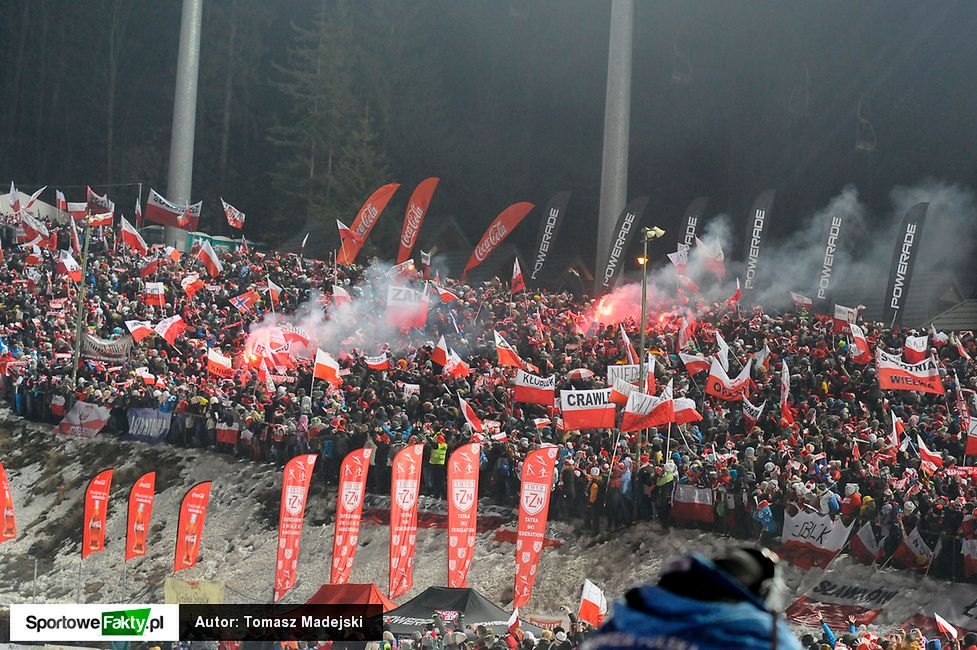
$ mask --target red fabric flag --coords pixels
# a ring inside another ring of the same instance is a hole
[[[356,552],[360,527],[364,493],[373,450],[369,448],[355,449],[345,457],[341,465],[335,520],[334,539],[330,577],[330,584],[344,584],[348,582]]]
[[[735,379],[730,380],[718,359],[713,358],[705,387],[705,393],[726,401],[737,401],[749,396],[750,382],[750,371],[753,359],[749,360],[741,373]]]
[[[141,278],[145,278],[158,272],[160,261],[159,259],[153,259],[139,269],[139,274]]]
[[[415,243],[434,192],[439,181],[437,177],[430,177],[420,182],[416,187],[409,200],[404,219],[397,259],[397,264],[402,263],[410,258]]]
[[[141,228],[143,225],[143,218],[142,209],[140,203],[140,198],[137,196],[135,200],[134,214],[135,224],[137,228]]]
[[[381,186],[370,196],[361,208],[353,222],[350,229],[352,237],[343,239],[341,248],[337,257],[339,263],[348,265],[353,263],[370,233],[377,222],[390,199],[399,187],[398,183],[392,183]]]
[[[16,537],[16,523],[13,498],[5,468],[0,462],[0,517],[2,517],[2,521],[0,521],[0,543]]]
[[[314,370],[313,375],[315,379],[325,380],[335,388],[342,383],[342,379],[339,375],[339,364],[331,355],[321,349],[317,349],[314,365]]]
[[[391,369],[393,366],[392,362],[388,354],[385,352],[376,356],[364,356],[363,359],[364,363],[372,370],[383,371]]]
[[[600,627],[608,608],[604,592],[588,579],[585,579],[577,616],[579,620],[585,621],[595,628]]]
[[[144,215],[144,219],[151,222],[190,231],[196,231],[199,227],[199,220],[201,212],[202,202],[180,205],[167,200],[151,188],[146,204]]]
[[[173,569],[174,573],[196,565],[201,545],[203,530],[211,488],[211,481],[206,481],[193,486],[186,494],[181,504],[177,532],[176,548]]]
[[[497,331],[493,331],[495,344],[497,349],[498,357],[498,365],[503,366],[514,367],[522,369],[526,369],[526,364],[519,356],[512,347]]]
[[[85,495],[83,526],[82,559],[93,553],[100,552],[104,549],[106,514],[114,469],[107,469],[94,476],[88,484]]]
[[[515,293],[526,289],[525,281],[520,267],[518,258],[514,258],[514,262],[511,285],[511,293]]]
[[[218,350],[214,348],[208,348],[207,353],[207,359],[206,363],[208,372],[213,375],[224,378],[233,377],[234,373],[232,366],[232,362],[231,358],[224,355]]]
[[[713,361],[709,358],[699,355],[688,354],[680,352],[679,356],[686,368],[688,374],[691,376],[710,369]]]
[[[629,432],[669,423],[674,420],[674,403],[672,397],[672,387],[671,380],[668,386],[660,396],[647,395],[638,391],[632,391],[629,396],[622,417],[620,428],[621,432]]]
[[[120,220],[122,241],[133,250],[141,255],[145,256],[148,252],[148,246],[138,231],[122,216]]]
[[[471,369],[453,350],[449,350],[447,361],[444,367],[445,373],[457,378],[463,378],[471,374]]]
[[[308,490],[317,456],[313,453],[293,457],[284,468],[281,496],[276,566],[274,585],[273,602],[278,602],[296,583],[298,559]]]
[[[448,491],[448,588],[467,588],[467,574],[473,558],[476,536],[480,450],[480,444],[472,443],[461,446],[452,453],[448,463],[447,481]]]
[[[416,544],[417,517],[418,497],[424,445],[416,444],[403,448],[395,457],[393,461],[391,484],[389,576],[388,595],[390,599],[395,599],[409,591],[413,584],[413,566]]]
[[[593,389],[591,390],[562,390],[560,397],[561,411],[565,430],[609,428],[613,427],[616,419],[616,407],[610,400],[611,389]]]
[[[912,364],[921,363],[929,354],[928,334],[921,336],[907,336],[905,340],[903,351],[903,358],[907,363]]]
[[[703,417],[696,409],[695,401],[688,398],[675,398],[673,401],[673,421],[677,424],[681,424],[701,421]]]
[[[881,549],[874,532],[872,528],[871,522],[866,521],[854,536],[850,539],[850,547],[853,555],[860,563],[872,565],[879,559],[881,553]]]
[[[520,369],[518,369],[513,384],[513,401],[521,403],[538,404],[546,406],[553,406],[555,401],[555,375],[545,378],[530,374]]]
[[[447,365],[448,353],[448,349],[443,335],[442,334],[439,340],[431,355],[431,360],[435,363],[443,367]]]
[[[333,285],[332,294],[332,302],[334,306],[338,308],[352,303],[351,296],[345,288],[339,285]]]
[[[87,218],[87,223],[89,227],[101,227],[112,226],[114,215],[112,212],[105,212],[107,213],[93,214]]]
[[[147,305],[154,306],[164,306],[166,303],[164,285],[162,282],[146,282],[143,300]]]
[[[849,326],[854,348],[851,358],[854,363],[865,365],[869,363],[873,360],[873,356],[864,332],[860,326],[854,323],[850,323]]]
[[[516,573],[515,577],[513,606],[517,608],[526,605],[531,598],[546,531],[549,503],[558,448],[551,446],[531,451],[524,460],[521,482],[516,549]]]
[[[239,312],[246,313],[253,310],[259,299],[258,293],[253,289],[252,289],[231,299],[232,304]]]
[[[740,301],[742,297],[742,293],[739,279],[737,277],[736,282],[736,290],[733,294],[727,301],[727,305],[733,306]]]
[[[154,332],[173,346],[175,341],[188,327],[179,314],[162,320],[154,326]]]
[[[851,308],[836,304],[834,307],[833,326],[833,331],[835,334],[850,333],[850,324],[856,322],[859,311],[855,308]]]
[[[458,296],[444,287],[435,284],[435,288],[439,294],[439,298],[445,303],[459,300]]]
[[[876,349],[876,359],[880,388],[884,390],[903,390],[937,394],[941,395],[945,393],[936,363],[930,356],[922,362],[914,364],[905,363],[897,356],[888,354],[880,348]]]
[[[206,286],[204,282],[200,280],[198,273],[189,273],[181,279],[181,286],[187,295],[192,299],[198,291]]]
[[[466,278],[469,271],[484,262],[487,258],[533,209],[534,204],[526,202],[521,202],[509,206],[498,215],[489,226],[471,255],[462,274],[462,280]]]
[[[154,502],[156,473],[151,471],[141,476],[133,485],[129,494],[127,520],[125,561],[137,557],[142,557],[146,555],[148,534]]]
[[[242,229],[246,219],[245,213],[230,205],[221,198],[221,202],[229,225],[236,229]]]
[[[463,398],[459,396],[460,409],[466,422],[471,426],[472,430],[478,433],[482,433],[484,429],[482,421],[477,416],[474,410],[468,402]]]
[[[58,263],[56,269],[57,273],[65,275],[73,282],[81,282],[82,278],[82,270],[80,266],[67,250],[60,251]]]
[[[219,259],[210,242],[205,240],[200,246],[197,252],[197,258],[207,269],[211,277],[217,277],[223,270],[223,266]]]

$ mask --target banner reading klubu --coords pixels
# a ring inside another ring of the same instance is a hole
[[[554,406],[555,396],[555,375],[545,378],[530,374],[518,368],[513,384],[514,391],[513,400],[517,402],[550,406]]]
[[[130,491],[128,502],[128,508],[125,557],[127,561],[136,557],[146,556],[148,531],[154,502],[156,472],[149,472],[140,477],[133,485]]]
[[[105,533],[105,526],[109,494],[114,470],[109,468],[95,475],[88,484],[85,495],[83,526],[82,559],[93,553],[100,552],[104,549]]]
[[[477,442],[461,446],[453,452],[449,460],[447,476],[448,504],[448,588],[467,588],[467,574],[473,558],[477,521],[479,466],[481,447]]]
[[[389,201],[400,185],[396,183],[392,183],[381,186],[368,198],[358,213],[350,228],[352,237],[343,239],[341,247],[337,257],[338,262],[342,264],[352,264]]]
[[[13,499],[7,475],[4,467],[0,463],[0,518],[0,543],[16,537],[16,524]]]
[[[535,205],[528,202],[520,202],[509,206],[500,213],[492,222],[473,251],[463,271],[461,278],[465,280],[468,272],[486,260],[489,256],[519,224],[529,213]]]
[[[536,253],[530,273],[531,280],[536,280],[543,268],[549,256],[549,252],[558,234],[563,221],[570,195],[568,191],[558,193],[552,197],[547,205],[537,238]]]
[[[365,489],[372,449],[365,448],[352,451],[344,459],[341,466],[335,521],[335,528],[330,580],[330,584],[345,584],[349,579],[357,547]]]
[[[167,200],[151,188],[143,214],[144,220],[184,230],[194,231],[198,229],[202,205],[202,201],[189,205],[179,205]]]
[[[521,480],[519,515],[516,546],[516,572],[515,576],[513,608],[521,607],[530,601],[532,594],[546,531],[550,498],[557,454],[557,448],[552,446],[538,449],[529,453],[524,462]]]
[[[186,494],[181,504],[177,532],[176,549],[174,561],[174,573],[186,568],[193,567],[196,563],[201,545],[203,528],[207,510],[212,482],[206,481],[193,486]]]
[[[888,354],[880,348],[876,349],[876,362],[880,388],[884,390],[904,390],[937,394],[941,395],[945,393],[938,369],[932,356],[917,364],[910,364],[903,361],[897,356]]]
[[[288,462],[284,469],[280,510],[277,555],[275,574],[273,602],[277,602],[295,585],[297,576],[297,566],[306,504],[309,486],[317,456],[313,454],[306,454],[295,457]]]
[[[397,260],[400,265],[409,259],[415,244],[432,197],[439,181],[438,177],[430,177],[420,182],[416,187],[410,198],[405,214]]]
[[[423,444],[414,444],[406,447],[396,454],[393,462],[391,484],[390,529],[389,576],[388,597],[394,599],[409,591],[413,584],[413,565],[416,543],[418,498],[423,452]]]

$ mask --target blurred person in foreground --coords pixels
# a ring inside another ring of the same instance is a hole
[[[650,648],[721,650],[802,650],[779,613],[785,593],[775,554],[764,549],[736,548],[712,561],[694,553],[666,567],[657,585],[635,588],[626,593],[623,601],[615,604],[613,615],[583,646],[584,650],[597,650],[603,648]]]

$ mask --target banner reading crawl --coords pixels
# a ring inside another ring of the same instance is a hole
[[[473,251],[463,271],[461,278],[465,279],[469,270],[473,269],[486,260],[489,256],[529,213],[535,207],[532,203],[520,202],[509,206],[500,213],[492,222]]]
[[[886,301],[883,312],[883,321],[891,325],[901,323],[902,315],[911,282],[913,269],[919,254],[919,246],[929,203],[921,202],[912,207],[906,214],[899,230],[891,265],[886,294]]]
[[[130,491],[128,502],[125,557],[127,561],[136,557],[142,557],[146,555],[148,540],[148,533],[154,502],[156,472],[149,472],[140,477],[134,484]]]
[[[207,510],[212,482],[206,481],[193,486],[186,494],[181,504],[177,532],[176,549],[174,561],[174,573],[186,568],[194,566],[198,558],[201,544],[203,528]]]
[[[480,444],[472,443],[460,447],[453,452],[449,460],[447,476],[448,488],[448,588],[467,588],[467,574],[473,558],[477,521]]]
[[[516,573],[515,578],[513,608],[523,607],[531,598],[543,545],[547,524],[549,503],[558,448],[552,446],[538,449],[529,453],[525,459],[522,471],[516,549]]]
[[[405,214],[396,264],[402,264],[409,259],[414,247],[424,219],[434,192],[439,181],[438,177],[430,177],[420,182],[416,187],[410,198]]]
[[[83,523],[82,560],[92,553],[101,552],[104,548],[107,507],[114,469],[107,469],[94,476],[88,484],[85,495]]]
[[[331,584],[345,584],[349,579],[358,543],[358,536],[360,528],[363,502],[372,449],[365,448],[352,451],[344,459],[341,466],[335,521],[335,527],[330,580]]]
[[[304,454],[291,459],[286,465],[284,469],[281,499],[273,601],[277,602],[295,585],[297,576],[297,566],[308,491],[317,454]]]
[[[413,566],[416,542],[418,499],[423,452],[423,444],[414,444],[406,447],[396,454],[393,462],[391,484],[389,575],[388,598],[395,599],[409,591],[413,584]]]
[[[344,239],[337,257],[338,262],[342,264],[352,264],[355,260],[370,233],[377,222],[390,199],[400,185],[396,183],[392,183],[381,186],[370,196],[361,208],[350,228],[351,236]]]

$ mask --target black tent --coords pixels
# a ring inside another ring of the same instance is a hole
[[[402,635],[424,630],[427,625],[431,623],[433,613],[438,612],[449,628],[458,623],[460,614],[463,614],[463,625],[484,625],[498,634],[504,634],[508,628],[509,613],[497,606],[473,589],[467,588],[430,587],[412,599],[384,615],[385,628],[390,630],[394,635]],[[542,629],[522,621],[519,628],[533,632],[538,638]]]

